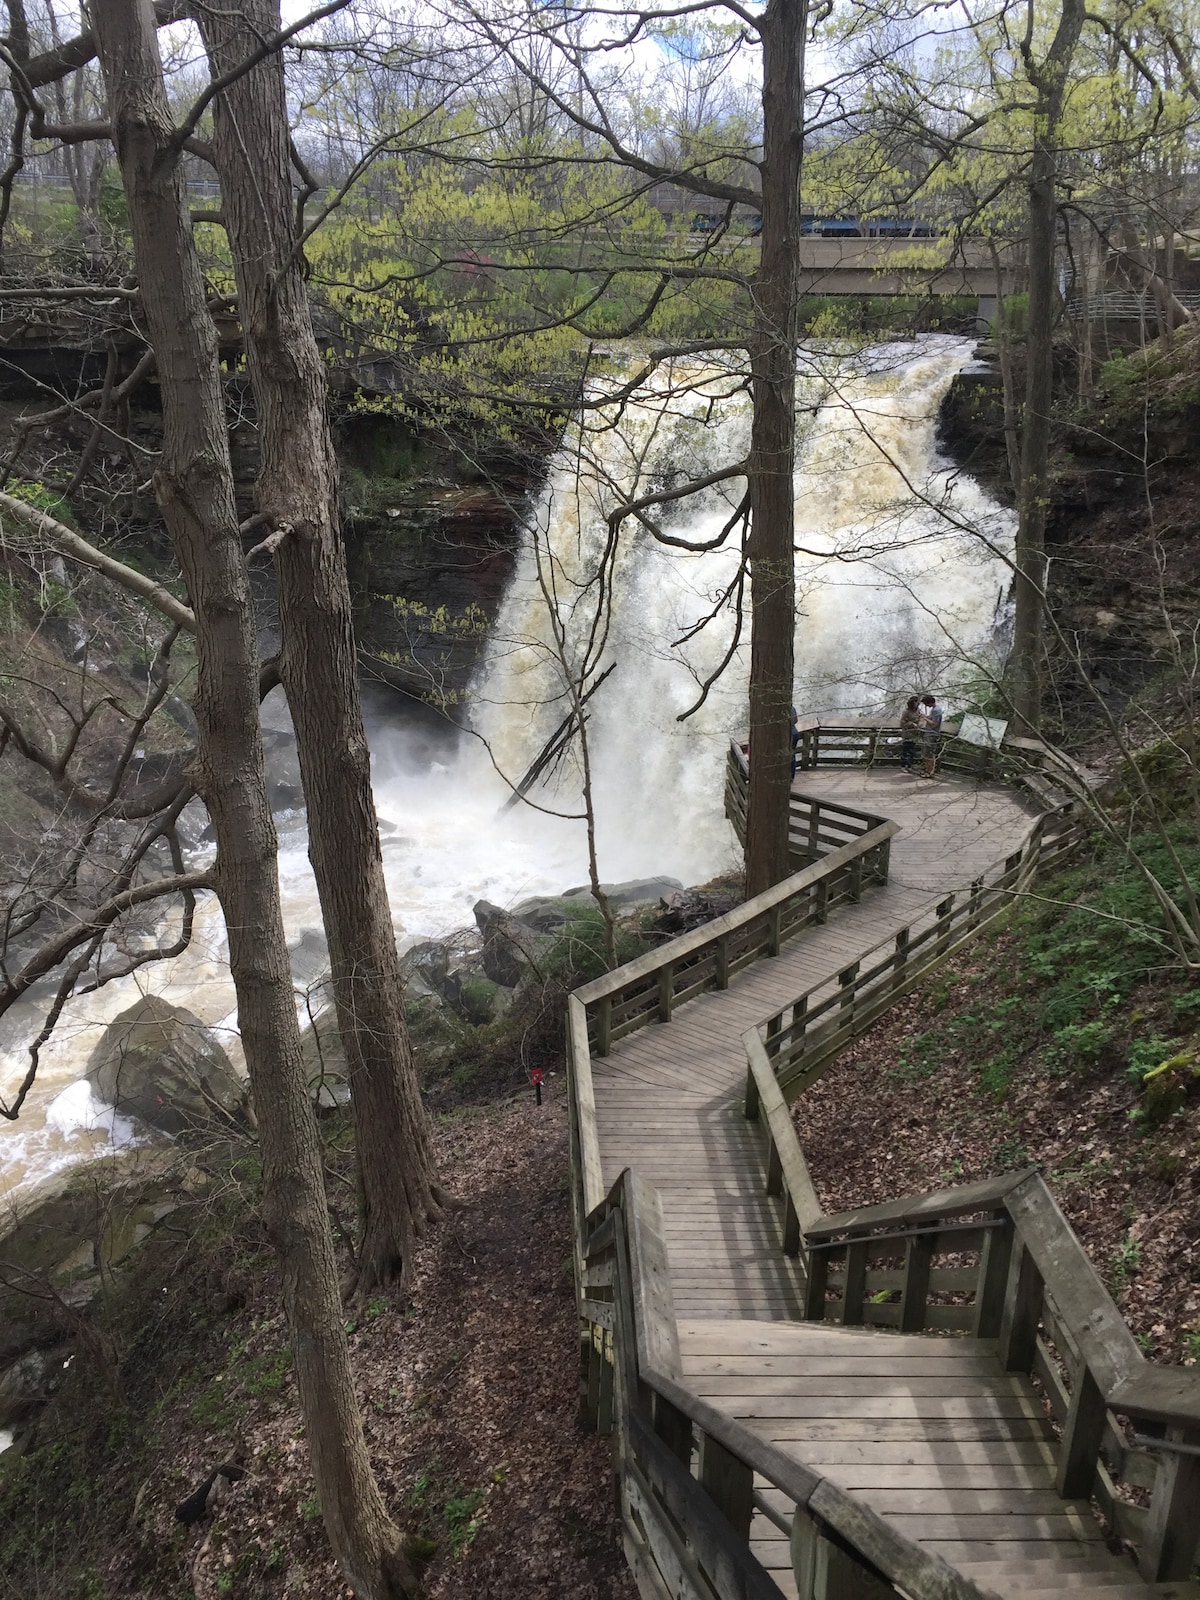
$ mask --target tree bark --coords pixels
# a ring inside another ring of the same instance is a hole
[[[279,1255],[297,1381],[324,1518],[333,1546],[357,1594],[375,1600],[416,1592],[371,1472],[348,1360],[315,1119],[307,1091],[279,900],[275,833],[267,799],[258,717],[258,665],[250,598],[234,500],[215,334],[206,306],[148,0],[97,0],[93,15],[127,201],[146,319],[157,356],[163,406],[163,451],[154,482],[197,618],[198,786],[212,817],[218,847],[217,884],[227,927],[241,1034],[251,1078],[264,1168],[264,1212]]]
[[[303,256],[297,251],[283,64],[276,53],[233,81],[215,100],[213,145],[234,262],[248,362],[257,406],[261,457],[256,506],[274,530],[289,530],[276,549],[281,635],[280,671],[294,721],[307,811],[310,854],[329,943],[334,996],[348,1066],[365,1212],[357,1275],[358,1294],[403,1275],[414,1237],[439,1210],[433,1156],[404,1016],[403,986],[385,883],[359,692],[348,583],[338,513],[338,470],[326,410],[327,383],[303,283]],[[277,0],[246,0],[235,9],[196,8],[215,77],[229,73],[281,25]]]
[[[1034,142],[1028,187],[1029,263],[1029,298],[1026,397],[1023,417],[1017,536],[1014,555],[1014,636],[1009,668],[1011,710],[1025,733],[1038,733],[1041,723],[1043,660],[1043,614],[1047,568],[1045,546],[1048,465],[1053,377],[1053,327],[1055,303],[1056,183],[1058,160],[1058,133],[1070,64],[1084,21],[1084,0],[1063,0],[1059,25],[1044,63],[1033,62],[1031,45],[1033,10],[1030,0],[1030,25],[1022,48],[1028,77],[1037,92]]]
[[[807,0],[771,0],[762,19],[764,141],[762,168],[762,217],[760,267],[753,287],[754,323],[751,362],[753,409],[749,477],[751,520],[749,551],[751,581],[750,758],[746,866],[748,896],[760,893],[786,877],[790,870],[788,839],[791,752],[789,710],[793,693],[795,609],[794,509],[795,406],[798,312],[799,190],[803,140],[803,60],[807,23]]]

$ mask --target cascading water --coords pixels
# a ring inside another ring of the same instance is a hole
[[[576,749],[529,793],[540,809],[498,810],[569,709],[568,685],[593,640],[592,674],[616,664],[586,708],[601,870],[606,881],[651,874],[701,882],[734,861],[734,841],[721,809],[725,742],[746,720],[746,646],[735,641],[734,584],[741,545],[736,527],[721,546],[697,555],[661,544],[635,521],[625,521],[606,562],[607,514],[618,502],[736,466],[749,444],[749,406],[738,375],[715,366],[675,366],[617,413],[594,413],[580,427],[581,452],[568,441],[538,507],[476,684],[473,729],[454,754],[435,761],[411,731],[382,726],[373,731],[375,789],[397,934],[408,942],[468,925],[477,898],[506,903],[587,881],[583,824],[550,814],[580,812]],[[798,541],[797,706],[868,713],[928,686],[946,690],[997,665],[998,601],[1008,586],[1001,550],[1011,541],[1010,516],[936,456],[936,415],[946,387],[970,356],[970,342],[942,337],[850,355],[811,350],[802,361],[800,470],[796,480]],[[136,1137],[136,1130],[95,1101],[81,1075],[103,1026],[145,992],[161,993],[198,1016],[237,1060],[234,1006],[219,915],[209,902],[189,953],[71,1001],[43,1058],[36,1087],[19,1122],[0,1127],[0,1193],[14,1193],[68,1162]],[[664,534],[696,545],[711,543],[735,514],[745,484],[733,478],[654,514]],[[320,921],[301,828],[296,818],[281,839],[280,871],[289,936],[299,951]],[[24,1038],[35,1028],[31,1008],[0,1023],[0,1084],[10,1093],[25,1071]],[[694,717],[679,722],[724,657],[731,660]]]

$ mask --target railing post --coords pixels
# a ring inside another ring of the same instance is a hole
[[[937,905],[936,914],[938,921],[938,930],[934,945],[934,959],[939,959],[944,953],[949,943],[951,923],[955,898],[953,892]]]
[[[719,936],[715,953],[714,963],[715,967],[714,976],[714,985],[717,990],[727,990],[729,983],[729,934]]]
[[[910,930],[907,926],[898,931],[895,937],[895,954],[893,962],[894,973],[893,978],[893,988],[901,988],[905,980],[908,957],[908,948],[910,940]]]
[[[666,1023],[671,1020],[673,1000],[673,987],[674,967],[673,963],[666,963],[658,972],[658,1000],[657,1015],[660,1022]]]
[[[806,1286],[803,1318],[808,1321],[823,1322],[826,1316],[826,1295],[828,1275],[829,1252],[827,1247],[809,1248],[806,1257]]]
[[[838,1028],[848,1025],[853,1021],[853,1012],[856,996],[854,987],[861,965],[860,961],[856,961],[838,973],[838,982],[841,993],[838,1010]]]
[[[776,1053],[780,1057],[785,1057],[789,1062],[797,1054],[802,1052],[807,1026],[808,995],[804,994],[792,1007],[792,1018],[788,1033],[788,1045],[786,1051],[782,1048]]]
[[[1184,1582],[1190,1577],[1197,1551],[1197,1505],[1200,1501],[1200,1456],[1165,1450],[1160,1455],[1147,1524],[1141,1545],[1139,1564],[1142,1577],[1149,1583],[1177,1580]],[[1165,1441],[1194,1449],[1200,1444],[1200,1432],[1170,1425],[1166,1430]]]
[[[1011,1261],[998,1340],[998,1355],[1004,1371],[1027,1372],[1031,1370],[1036,1349],[1037,1329],[1041,1317],[1044,1289],[1042,1276],[1029,1251],[1019,1241]]]
[[[931,1267],[936,1235],[932,1233],[923,1233],[909,1238],[906,1247],[905,1276],[902,1298],[899,1328],[902,1333],[920,1332],[925,1326]]]
[[[850,881],[849,897],[852,903],[858,903],[862,896],[862,875],[863,861],[861,856],[857,856],[850,863],[849,877]]]
[[[816,899],[814,921],[815,925],[822,925],[826,923],[828,918],[828,878],[821,878],[816,887]]]
[[[980,878],[974,878],[971,888],[970,898],[966,903],[966,927],[973,928],[979,921],[979,905],[984,897],[984,880]]]
[[[819,801],[811,801],[810,806],[810,812],[808,832],[808,858],[810,862],[817,860],[819,855],[819,841],[820,805]]]
[[[765,1025],[764,1049],[769,1059],[778,1054],[781,1047],[783,1026],[783,1013],[781,1012],[769,1018]]]
[[[1061,1440],[1056,1485],[1059,1494],[1066,1498],[1086,1498],[1090,1496],[1096,1473],[1097,1460],[1106,1420],[1105,1398],[1087,1364],[1081,1360],[1074,1377],[1069,1410]]]
[[[611,1045],[612,1001],[611,996],[604,996],[598,1002],[596,1012],[596,1054],[602,1057],[609,1053]]]
[[[711,1435],[703,1434],[700,1447],[699,1478],[701,1485],[737,1534],[744,1539],[748,1538],[753,1511],[753,1469],[742,1461]]]
[[[987,1230],[982,1245],[977,1284],[972,1333],[975,1338],[988,1339],[997,1337],[1001,1327],[1015,1231],[1010,1220],[1005,1218],[1001,1225]]]
[[[746,1084],[745,1107],[744,1112],[746,1120],[753,1121],[759,1120],[761,1104],[757,1081],[752,1067],[748,1063]]]
[[[790,1189],[784,1195],[784,1217],[781,1248],[784,1254],[794,1257],[799,1255],[802,1239],[801,1229],[793,1198]]]
[[[781,904],[777,903],[768,910],[768,935],[767,954],[771,957],[778,957],[781,941]]]
[[[845,1247],[845,1277],[840,1321],[846,1326],[862,1325],[868,1255],[868,1241],[850,1241]]]
[[[889,1600],[896,1592],[890,1584],[881,1580],[854,1559],[852,1555],[824,1534],[821,1527],[802,1505],[794,1513],[789,1550],[799,1600]]]

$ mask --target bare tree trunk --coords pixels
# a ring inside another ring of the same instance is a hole
[[[755,322],[751,355],[753,414],[749,476],[752,522],[749,546],[752,598],[750,690],[750,765],[746,866],[748,896],[760,893],[789,875],[790,709],[793,692],[795,607],[794,506],[795,404],[798,309],[799,191],[803,138],[803,61],[807,24],[807,0],[771,0],[762,19],[764,140],[762,170],[762,219],[760,264],[753,291]]]
[[[1036,129],[1028,186],[1029,246],[1029,301],[1026,398],[1022,427],[1021,474],[1014,567],[1014,634],[1010,668],[1010,697],[1014,716],[1026,733],[1040,729],[1043,661],[1043,612],[1046,576],[1045,538],[1047,483],[1053,375],[1053,330],[1055,303],[1056,185],[1058,158],[1057,139],[1069,67],[1084,22],[1084,0],[1063,0],[1060,21],[1045,61],[1039,65],[1032,58],[1033,6],[1030,0],[1028,32],[1022,46],[1027,75],[1037,92]]]
[[[1012,339],[1003,289],[1004,284],[1002,264],[994,240],[988,239],[996,278],[997,299],[997,339],[1003,398],[1003,426],[1010,481],[1015,497],[1020,494],[1020,447],[1019,424],[1012,356]]]
[[[113,139],[121,165],[147,324],[156,350],[164,414],[163,452],[154,483],[197,617],[198,786],[210,811],[218,844],[217,888],[226,919],[241,1034],[251,1076],[264,1168],[264,1210],[280,1259],[298,1388],[326,1527],[356,1593],[373,1600],[416,1591],[372,1475],[350,1371],[314,1114],[308,1097],[278,895],[275,833],[267,799],[258,718],[258,666],[249,592],[234,500],[215,338],[192,236],[149,0],[96,0],[94,23],[108,91]]]
[[[276,534],[287,530],[276,550],[282,642],[280,671],[294,720],[308,818],[309,848],[330,949],[334,995],[348,1065],[365,1214],[358,1264],[358,1293],[401,1276],[415,1236],[439,1209],[430,1136],[405,1023],[403,987],[385,883],[359,692],[349,589],[338,517],[338,470],[326,413],[327,375],[315,340],[297,247],[282,59],[277,52],[233,81],[214,102],[214,146],[259,422],[261,463],[256,505]],[[215,77],[234,69],[280,26],[277,0],[247,0],[236,9],[198,9]]]

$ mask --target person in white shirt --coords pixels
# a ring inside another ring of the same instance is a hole
[[[941,745],[941,730],[943,718],[943,710],[932,693],[922,696],[922,740],[924,759],[922,776],[932,778],[935,774],[937,759]]]

